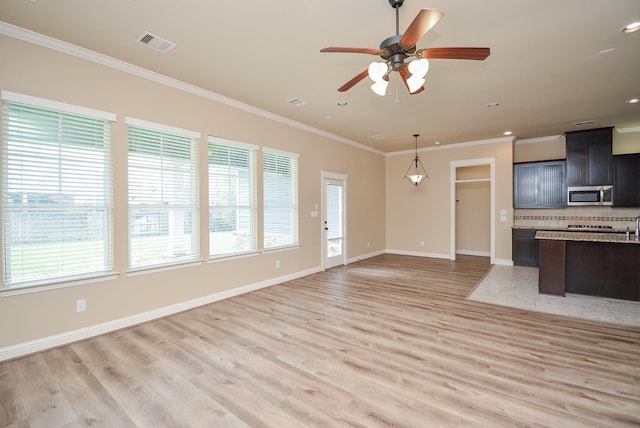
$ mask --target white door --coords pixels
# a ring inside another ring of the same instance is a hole
[[[325,176],[323,180],[323,194],[324,198],[323,211],[323,268],[326,269],[336,266],[345,264],[345,180],[334,178],[330,178]]]

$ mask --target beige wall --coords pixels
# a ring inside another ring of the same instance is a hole
[[[496,217],[495,246],[495,255],[497,263],[511,263],[511,232],[513,209],[512,194],[513,144],[511,139],[501,139],[496,142],[482,142],[439,147],[420,152],[420,158],[430,178],[418,187],[410,185],[403,177],[412,158],[412,154],[395,154],[386,156],[386,241],[388,251],[412,254],[419,254],[447,258],[451,252],[451,197],[451,162],[456,161],[491,157],[495,159],[495,213]],[[501,222],[499,216],[500,210],[507,210],[507,222]]]
[[[618,132],[621,130],[614,129],[612,137],[612,150],[614,155],[636,153],[640,153],[640,130],[632,132]]]
[[[547,138],[517,141],[514,145],[514,163],[523,162],[542,161],[564,159],[566,158],[566,138],[563,136],[556,136]]]
[[[516,141],[514,145],[514,162],[527,162],[553,160],[562,159],[566,159],[566,138],[562,136],[551,137],[536,139]],[[633,153],[640,153],[640,131],[629,132],[629,130],[622,130],[626,132],[614,129],[612,136],[612,151],[614,155]]]
[[[383,156],[348,145],[186,92],[89,61],[0,35],[0,89],[116,113],[119,117],[113,128],[115,269],[119,274],[116,280],[0,298],[0,349],[141,314],[187,301],[230,291],[239,287],[265,283],[319,269],[321,265],[321,217],[311,218],[311,211],[321,203],[321,170],[347,174],[347,258],[355,259],[385,250],[385,207],[384,182],[385,161]],[[211,135],[299,153],[299,229],[301,246],[297,249],[214,263],[206,262],[206,225],[201,228],[201,252],[205,260],[201,265],[135,276],[127,276],[127,129],[124,120],[128,116],[201,132],[200,171],[201,218],[207,219],[206,157],[206,136]],[[75,313],[76,299],[87,298],[87,312]],[[275,267],[275,259],[282,261],[279,269]]]

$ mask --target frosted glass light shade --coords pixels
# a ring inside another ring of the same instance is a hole
[[[404,177],[406,179],[411,182],[414,186],[417,186],[423,182],[428,176],[421,162],[416,153],[416,156],[410,165]]]
[[[388,71],[388,67],[386,63],[378,62],[372,62],[369,66],[368,70],[368,74],[372,81],[376,82],[380,81],[387,72]]]
[[[383,96],[386,94],[386,90],[388,85],[388,81],[385,80],[381,78],[381,79],[377,81],[372,85],[371,86],[371,90],[378,95]]]
[[[429,63],[426,58],[422,58],[422,59],[411,61],[408,66],[408,68],[412,76],[418,76],[422,78],[426,75],[429,69]]]
[[[408,68],[411,75],[406,81],[410,92],[413,93],[420,89],[424,85],[425,81],[424,77],[428,71],[429,67],[429,63],[427,59],[423,58],[422,59],[413,61],[409,63]]]
[[[411,93],[413,93],[420,89],[424,84],[425,83],[425,79],[416,75],[413,75],[407,79],[407,84]]]

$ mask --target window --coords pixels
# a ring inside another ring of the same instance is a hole
[[[162,265],[169,265],[196,260],[199,254],[197,190],[197,142],[200,137],[199,133],[144,121],[127,117],[128,133],[129,241],[129,267],[134,269]]]
[[[112,274],[112,195],[110,145],[111,122],[117,119],[115,115],[56,102],[3,91],[2,193],[3,231],[2,247],[4,271],[4,287],[9,288],[60,282]]]
[[[264,249],[271,249],[298,244],[297,174],[298,155],[264,148],[263,160],[264,232]]]
[[[213,257],[218,257],[256,251],[257,245],[255,178],[255,162],[257,146],[217,138],[209,137],[208,152],[209,216],[209,254]]]

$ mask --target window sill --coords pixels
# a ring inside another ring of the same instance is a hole
[[[262,250],[262,253],[272,253],[286,251],[297,249],[301,247],[301,244],[292,244],[294,245],[290,245],[277,247],[265,249]]]
[[[39,283],[27,285],[11,287],[6,287],[0,288],[0,297],[7,297],[26,294],[65,288],[112,280],[116,279],[119,274],[118,272],[109,272],[111,273],[102,274],[94,276],[69,278],[63,282],[45,283]]]
[[[257,256],[261,253],[256,250],[253,251],[233,254],[229,254],[217,256],[211,256],[208,261],[210,263],[216,263],[233,260]]]
[[[160,272],[177,269],[185,268],[189,267],[198,266],[202,264],[204,260],[189,260],[189,261],[167,264],[155,265],[136,268],[127,271],[127,277],[131,277],[141,275],[152,273]]]

